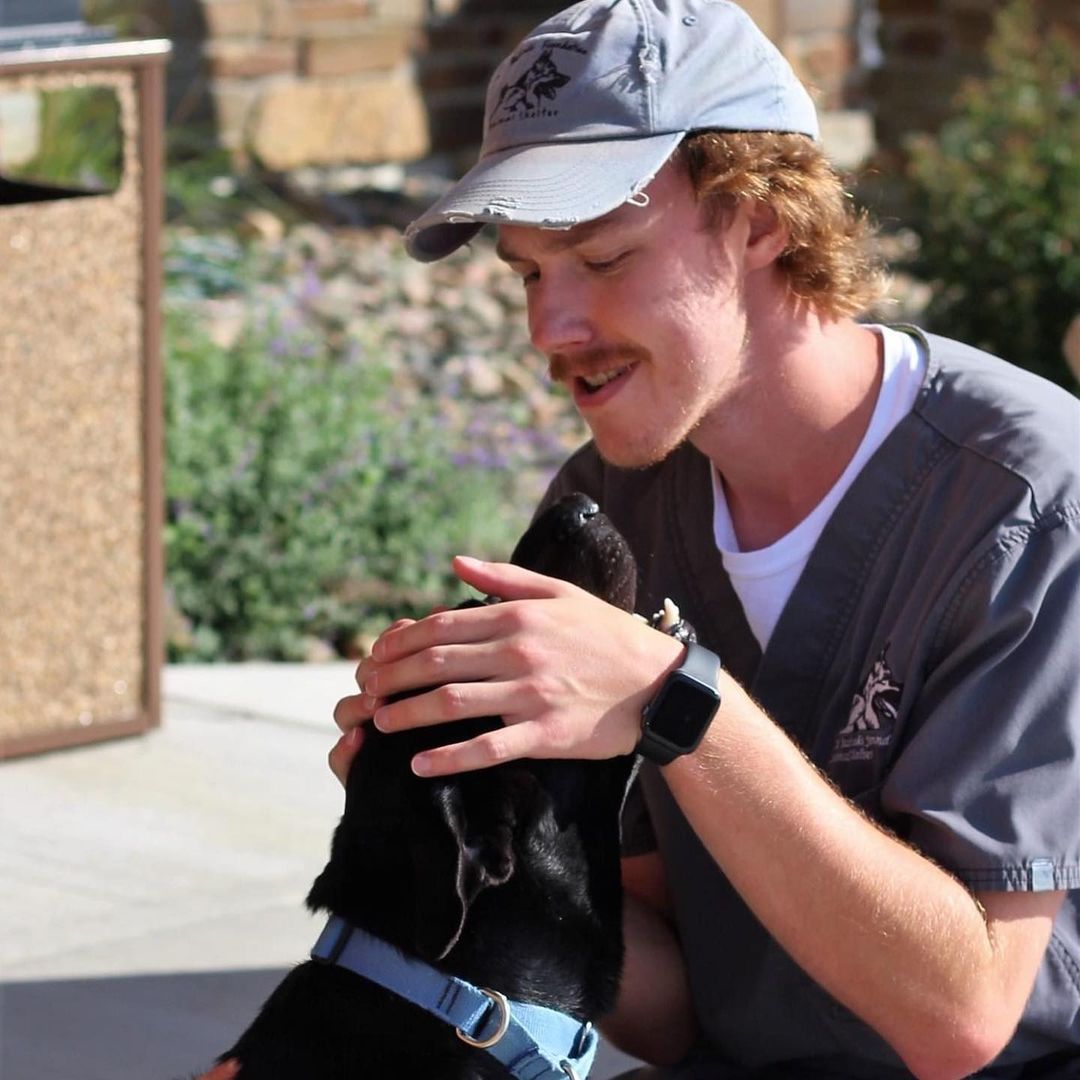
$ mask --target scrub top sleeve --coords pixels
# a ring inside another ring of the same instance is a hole
[[[1080,889],[1080,507],[1004,533],[964,575],[944,608],[907,739],[882,789],[882,807],[891,824],[908,841],[975,890]]]

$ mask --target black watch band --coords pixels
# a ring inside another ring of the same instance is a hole
[[[677,757],[692,752],[699,745],[720,704],[718,681],[721,664],[717,655],[695,643],[688,643],[686,654],[680,666],[669,674],[655,697],[643,710],[641,735],[636,752],[649,761],[662,765],[668,764]]]

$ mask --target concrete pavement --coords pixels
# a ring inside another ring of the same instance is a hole
[[[335,733],[330,715],[335,701],[352,690],[353,664],[288,665],[256,664],[172,666],[165,671],[163,726],[149,735],[0,763],[0,1080],[167,1080],[200,1071],[240,1032],[286,969],[305,957],[322,923],[303,908],[303,896],[326,859],[330,835],[341,811],[341,790],[324,764]],[[603,1080],[634,1063],[605,1047],[592,1078]]]

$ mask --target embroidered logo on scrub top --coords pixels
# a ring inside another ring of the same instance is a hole
[[[888,643],[873,666],[861,691],[854,695],[846,726],[837,734],[829,764],[870,760],[879,754],[891,742],[898,713],[902,687],[895,679],[887,659]]]

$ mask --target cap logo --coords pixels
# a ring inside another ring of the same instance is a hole
[[[559,110],[544,107],[544,102],[553,102],[560,90],[570,82],[570,76],[560,71],[552,55],[554,49],[560,48],[583,52],[579,47],[571,45],[546,45],[518,79],[503,86],[493,112],[489,127],[512,121],[543,116],[556,116]]]

